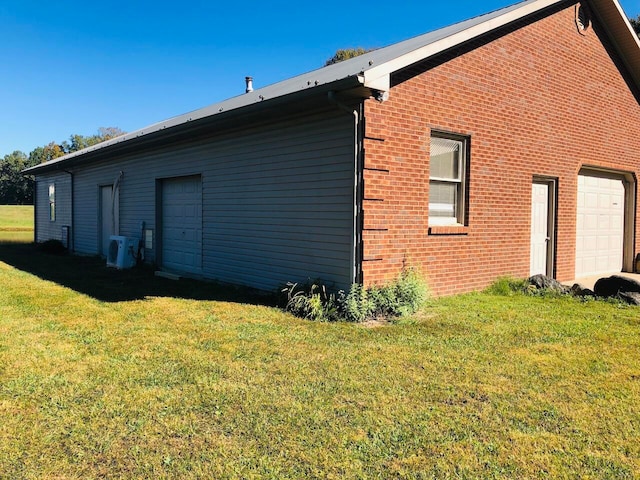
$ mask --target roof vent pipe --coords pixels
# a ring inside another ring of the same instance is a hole
[[[249,76],[247,76],[246,78],[245,76],[246,86],[246,92],[244,93],[249,93],[253,91],[253,78]]]

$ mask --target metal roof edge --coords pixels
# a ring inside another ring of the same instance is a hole
[[[538,0],[536,1],[527,1],[493,12],[499,15],[472,25],[468,28],[454,32],[450,35],[422,46],[414,50],[398,56],[388,61],[364,70],[365,79],[364,86],[377,89],[394,72],[500,28],[550,7],[564,2],[567,0]],[[618,0],[586,0],[608,33],[615,47],[636,83],[640,89],[640,42]],[[492,14],[484,14],[479,19]],[[503,10],[507,11],[500,15]]]
[[[495,17],[482,22],[434,42],[425,45],[415,50],[399,56],[394,59],[365,71],[365,86],[370,86],[381,78],[408,66],[423,60],[504,26],[565,0],[539,0],[535,2],[521,2],[522,6]]]
[[[286,96],[292,93],[303,91],[313,91],[320,85],[332,84],[351,77],[368,88],[388,93],[390,86],[390,73],[406,62],[411,62],[414,57],[422,55],[428,56],[450,44],[463,41],[466,32],[474,32],[471,28],[437,42],[429,42],[423,47],[377,65],[368,58],[407,41],[400,42],[336,64],[323,67],[223,101],[153,124],[115,138],[58,158],[54,160],[26,169],[23,173],[32,173],[59,168],[71,159],[127,142],[167,129],[172,129],[191,122],[218,115],[233,110],[248,107],[276,97]],[[416,37],[410,41],[438,32],[476,21],[512,7],[507,7]],[[532,0],[524,0],[523,4],[528,4]],[[539,0],[543,2],[550,2],[550,0]],[[480,22],[480,26],[489,22]]]
[[[224,117],[229,112],[238,110],[243,111],[263,103],[268,104],[277,99],[284,101],[293,94],[312,95],[334,85],[338,88],[347,85],[360,85],[380,92],[388,92],[390,88],[390,74],[449,49],[474,39],[560,3],[568,4],[567,0],[525,0],[519,3],[373,51],[346,61],[314,70],[273,84],[146,127],[25,170],[29,174],[60,168],[70,160],[110,147],[122,144],[166,130],[174,130],[188,124],[219,116]],[[634,32],[618,0],[585,0],[602,24],[636,84],[640,89],[640,42]]]
[[[215,117],[240,112],[249,107],[254,107],[258,105],[270,105],[275,101],[281,102],[291,95],[302,95],[324,94],[326,90],[332,88],[345,89],[364,84],[364,77],[360,75],[355,75],[327,82],[311,81],[306,78],[313,78],[313,74],[319,70],[315,70],[298,76],[207,106],[145,127],[140,129],[65,155],[44,163],[30,167],[22,171],[23,174],[35,174],[42,172],[62,169],[67,164],[76,158],[100,151],[105,148],[117,146],[158,133],[164,130],[170,131],[187,125]],[[291,83],[302,80],[307,87],[294,90],[284,85],[286,83]]]

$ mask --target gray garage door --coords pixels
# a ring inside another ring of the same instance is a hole
[[[202,185],[200,176],[191,176],[163,180],[162,185],[162,264],[164,269],[177,272],[200,274],[202,270]]]

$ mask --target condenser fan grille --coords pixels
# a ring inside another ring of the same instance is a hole
[[[117,261],[119,249],[119,244],[117,240],[113,239],[112,239],[109,246],[108,257],[109,263],[114,263]]]
[[[130,268],[136,265],[137,259],[137,254],[139,246],[139,240],[136,238],[112,235],[110,238],[109,246],[107,254],[107,266],[114,267],[120,269]]]

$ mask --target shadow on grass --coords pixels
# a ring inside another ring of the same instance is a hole
[[[124,270],[119,270],[106,267],[105,260],[99,257],[89,257],[65,254],[56,255],[43,252],[35,244],[12,242],[0,242],[0,261],[26,272],[105,302],[115,302],[136,300],[151,296],[204,300],[226,301],[271,306],[275,305],[275,298],[246,288],[236,287],[212,282],[189,279],[171,280],[155,276],[152,268],[147,266]]]

